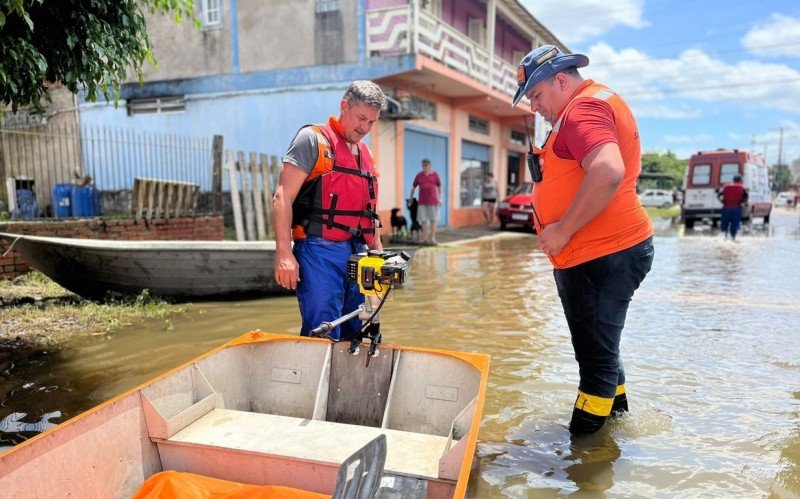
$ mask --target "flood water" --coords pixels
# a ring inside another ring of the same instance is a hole
[[[590,437],[571,440],[567,428],[579,378],[549,262],[535,247],[535,237],[523,233],[446,248],[420,249],[413,258],[407,284],[384,306],[382,331],[386,342],[491,354],[491,374],[469,497],[550,497],[574,494],[583,497],[707,497],[791,497],[800,495],[800,252],[797,211],[775,214],[768,229],[755,227],[734,243],[718,238],[710,228],[686,232],[668,220],[659,223],[654,266],[631,304],[622,344],[631,412]],[[41,356],[14,370],[21,386],[0,406],[0,419],[14,411],[29,413],[30,422],[47,412],[62,411],[62,421],[250,329],[297,333],[300,319],[294,297],[235,303],[198,303],[168,331],[163,321],[154,321],[115,333],[114,337],[83,340],[60,352]],[[17,443],[3,432],[3,446]]]

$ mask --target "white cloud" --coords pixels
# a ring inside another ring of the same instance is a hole
[[[644,113],[648,116],[675,119],[701,116],[696,107],[698,103],[737,103],[744,109],[751,107],[770,107],[786,111],[800,113],[800,72],[784,64],[762,62],[755,60],[741,60],[733,65],[695,49],[685,50],[674,58],[654,58],[635,49],[616,50],[604,42],[592,46],[588,52],[591,61],[590,66],[582,71],[585,75],[607,84],[623,95],[637,113]]]
[[[650,25],[643,17],[644,0],[562,0],[558,1],[544,0],[522,0],[521,3],[560,40],[566,44],[575,43],[603,34],[618,26],[625,26],[638,29]]]
[[[800,57],[800,18],[795,18],[779,14],[773,14],[768,20],[757,24],[741,39],[741,44],[752,53],[762,57],[783,56]]]

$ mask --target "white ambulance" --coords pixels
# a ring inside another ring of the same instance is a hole
[[[721,188],[737,174],[741,175],[743,183],[749,194],[749,205],[743,209],[743,220],[750,220],[755,217],[763,217],[765,223],[769,223],[772,201],[767,168],[763,157],[754,153],[735,149],[699,152],[690,158],[683,182],[683,200],[681,206],[681,219],[687,228],[692,228],[697,221],[706,220],[716,224],[721,215],[722,205],[717,196]]]

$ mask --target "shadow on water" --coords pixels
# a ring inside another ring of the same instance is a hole
[[[795,214],[763,227],[752,225],[736,244],[722,240],[716,232],[700,225],[690,232],[671,222],[657,222],[656,257],[653,269],[631,303],[621,348],[626,366],[631,412],[609,423],[598,434],[582,439],[570,439],[567,426],[578,383],[577,369],[549,261],[535,248],[535,237],[524,233],[457,246],[420,249],[413,255],[407,284],[384,306],[382,332],[387,343],[488,353],[493,358],[484,415],[468,497],[629,496],[633,497],[793,495],[800,489],[799,424],[800,405],[796,380],[800,378],[800,343],[792,339],[800,312],[800,237]],[[31,423],[44,413],[60,410],[66,419],[251,329],[297,334],[300,317],[293,297],[243,302],[194,304],[190,315],[173,321],[174,331],[166,332],[162,323],[147,323],[119,332],[111,338],[85,340],[15,370],[19,385],[0,407],[0,419],[12,412],[27,412]]]

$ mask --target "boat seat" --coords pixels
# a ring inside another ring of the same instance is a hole
[[[434,479],[439,478],[439,462],[448,445],[447,437],[371,427],[366,427],[332,422],[234,410],[215,408],[167,439],[159,441],[159,449],[166,468],[171,461],[170,451],[174,447],[202,447],[207,450],[216,448],[221,452],[232,452],[265,455],[288,460],[327,463],[337,467],[355,452],[380,435],[385,435],[387,450],[384,472],[395,475]],[[171,469],[180,469],[180,465]]]

